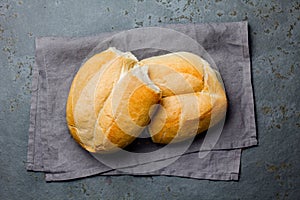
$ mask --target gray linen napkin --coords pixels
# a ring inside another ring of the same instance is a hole
[[[88,55],[101,42],[113,33],[104,33],[97,36],[91,37],[75,38],[45,37],[36,39],[36,64],[33,70],[31,107],[27,166],[28,170],[45,172],[47,181],[67,180],[97,174],[106,175],[135,174],[135,166],[128,167],[129,171],[125,172],[120,170],[110,168],[97,160],[90,154],[84,150],[73,140],[68,131],[65,118],[65,107],[70,85],[76,72]],[[205,134],[198,136],[183,156],[165,168],[151,172],[143,173],[139,175],[168,175],[204,179],[227,180],[237,180],[239,171],[241,148],[249,147],[257,144],[252,87],[249,54],[247,22],[237,22],[235,23],[211,24],[166,25],[166,28],[173,29],[188,35],[201,44],[214,60],[222,76],[229,102],[229,107],[222,133],[217,143],[205,157],[200,159],[198,152],[205,137]],[[126,149],[138,152],[140,148],[146,151],[156,150],[157,145],[151,143],[146,139],[139,139]],[[139,167],[157,164],[171,159],[171,155],[164,155],[164,160],[152,160],[148,163],[140,163]]]

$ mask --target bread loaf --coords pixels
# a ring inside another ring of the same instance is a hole
[[[117,115],[123,119],[128,117],[139,126],[143,126],[147,124],[149,120],[147,116],[151,105],[157,103],[160,98],[160,91],[155,85],[148,86],[143,77],[146,72],[147,75],[147,68],[145,68],[138,74],[139,68],[129,71],[137,61],[135,57],[130,53],[123,53],[113,48],[109,49],[92,57],[80,68],[73,81],[71,86],[67,103],[67,120],[69,129],[71,134],[74,138],[82,147],[91,152],[108,152],[112,151],[118,147],[124,147],[134,139],[133,136],[137,136],[141,130],[136,128],[129,131],[133,135],[126,135],[116,122]],[[116,108],[116,113],[112,113],[112,97],[117,97],[120,89],[124,95],[118,103],[113,103]],[[128,109],[123,106],[128,104]],[[143,109],[137,108],[142,105]],[[150,96],[142,96],[146,94]],[[126,119],[123,123],[127,123]],[[126,108],[129,111],[126,113]]]
[[[161,102],[162,107],[156,113],[149,126],[149,133],[151,134],[153,142],[158,143],[167,144],[171,142],[178,142],[195,136],[195,134],[203,132],[221,120],[225,115],[227,107],[227,101],[225,92],[216,75],[216,71],[212,69],[206,61],[194,54],[186,52],[178,52],[161,56],[153,57],[140,61],[145,65],[149,65],[149,75],[153,82],[161,88],[163,95]],[[176,71],[177,79],[164,73],[168,69],[171,71]],[[159,72],[161,68],[164,68],[162,76]]]
[[[209,64],[197,55],[185,52],[178,52],[149,58],[139,61],[129,52],[124,53],[113,48],[109,48],[105,51],[95,55],[85,62],[75,76],[71,86],[67,103],[66,114],[67,123],[71,134],[76,141],[86,150],[99,153],[110,152],[127,146],[140,134],[147,125],[153,142],[166,144],[172,142],[178,142],[194,136],[206,130],[210,125],[214,125],[223,117],[226,110],[227,102],[225,92],[216,75],[217,72],[210,68]],[[152,109],[155,104],[161,104],[160,108],[153,114]],[[150,114],[154,115],[150,123]]]

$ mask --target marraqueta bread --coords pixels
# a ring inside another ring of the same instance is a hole
[[[110,48],[105,51],[95,55],[85,62],[75,76],[70,89],[66,110],[68,127],[72,136],[82,147],[91,152],[103,153],[108,152],[113,152],[119,148],[124,148],[134,140],[147,126],[153,142],[165,144],[184,140],[204,131],[221,120],[224,116],[227,106],[227,101],[224,89],[218,79],[216,73],[205,60],[194,54],[186,52],[178,52],[149,58],[139,61],[129,52],[124,53],[114,48]],[[152,108],[155,104],[161,105],[155,112]]]

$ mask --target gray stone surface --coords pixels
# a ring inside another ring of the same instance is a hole
[[[300,170],[299,153],[300,113],[299,108],[300,98],[299,94],[300,58],[300,5],[299,1],[260,0],[239,0],[235,1],[223,0],[208,1],[180,0],[144,0],[122,1],[112,0],[100,1],[92,0],[88,1],[72,0],[67,1],[55,0],[48,1],[44,0],[0,0],[0,134],[0,199],[300,199]],[[30,86],[34,59],[34,36],[86,36],[109,31],[129,29],[137,27],[156,26],[167,23],[214,22],[227,22],[248,20],[250,28],[252,70],[259,141],[259,146],[245,151],[242,156],[240,181],[236,182],[211,181],[159,176],[147,177],[119,176],[104,177],[98,176],[68,182],[46,183],[42,173],[27,172],[25,168],[28,135],[29,119]]]

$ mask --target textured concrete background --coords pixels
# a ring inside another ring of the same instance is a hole
[[[101,1],[91,0],[87,1],[73,0],[66,1],[58,0],[0,0],[0,134],[0,199],[300,199],[300,170],[299,153],[300,115],[299,106],[300,98],[299,94],[300,58],[300,2],[295,0],[238,0],[234,1],[224,0],[155,0],[141,0],[123,1],[111,0]],[[156,26],[167,23],[222,22],[240,21],[248,19],[250,28],[252,70],[259,141],[259,146],[245,151],[242,156],[240,182],[224,182],[160,176],[146,177],[121,176],[117,177],[103,177],[97,176],[74,181],[54,183],[45,183],[42,173],[27,172],[25,169],[29,121],[30,95],[30,88],[32,72],[32,66],[34,62],[34,36],[82,36],[95,35],[101,32],[129,29],[137,27]]]

